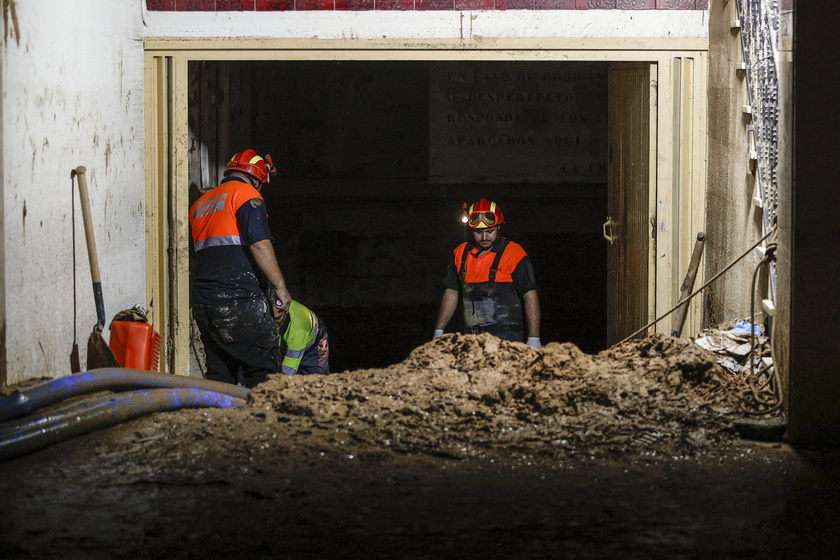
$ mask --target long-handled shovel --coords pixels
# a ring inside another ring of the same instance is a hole
[[[79,193],[91,271],[92,284],[97,315],[97,321],[88,340],[87,370],[107,367],[120,367],[119,363],[103,337],[102,332],[106,320],[96,247],[91,218],[86,178],[86,169],[83,165],[73,170],[78,180]]]
[[[73,341],[70,358],[71,364],[71,373],[75,374],[81,372],[81,368],[77,338],[77,292],[76,273],[77,269],[76,262],[76,245],[75,234],[76,230],[75,221],[75,186],[73,180],[76,175],[75,169],[71,171],[71,188],[72,244],[73,266]]]

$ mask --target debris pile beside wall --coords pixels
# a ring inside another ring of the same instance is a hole
[[[764,336],[762,328],[744,321],[739,321],[729,328],[708,329],[704,331],[695,339],[695,343],[704,349],[718,356],[717,363],[724,367],[734,374],[751,373],[750,359],[752,355],[754,368],[761,369],[762,361],[766,364],[770,358],[769,340]]]
[[[775,369],[770,342],[762,327],[742,320],[727,328],[709,329],[696,338],[695,344],[717,356],[717,363],[733,374],[746,380],[749,390],[744,396],[743,409],[749,417],[779,417],[782,413],[783,391]],[[774,420],[769,427],[772,440],[776,438],[776,434],[784,429],[784,420],[780,423]],[[746,434],[739,421],[738,428],[742,434]]]

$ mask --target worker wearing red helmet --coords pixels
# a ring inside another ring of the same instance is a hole
[[[252,386],[265,379],[266,374],[281,372],[281,357],[271,305],[286,311],[292,299],[275,255],[265,202],[261,194],[262,187],[270,181],[270,175],[276,171],[271,156],[260,157],[252,148],[233,155],[226,168],[223,181],[216,187],[202,195],[190,208],[190,224],[195,253],[195,264],[192,274],[193,316],[199,329],[206,356],[207,378],[215,380]],[[273,296],[270,301],[265,297],[262,284],[270,283]]]
[[[541,342],[539,337],[540,313],[536,281],[530,258],[520,245],[505,238],[501,233],[504,216],[497,204],[483,198],[470,206],[466,217],[471,239],[457,247],[449,261],[444,281],[445,289],[435,327],[434,338],[440,337],[458,307],[459,293],[463,309],[465,332],[471,334],[487,332],[506,340],[525,342],[531,347],[540,348]]]

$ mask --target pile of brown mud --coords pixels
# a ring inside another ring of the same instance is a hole
[[[72,439],[0,464],[0,557],[9,559],[306,558],[352,557],[357,549],[372,558],[576,558],[580,559],[769,558],[827,558],[836,556],[837,461],[811,464],[781,444],[762,445],[740,439],[734,428],[751,393],[746,379],[716,363],[721,358],[686,339],[652,336],[588,356],[572,344],[551,343],[538,350],[485,335],[450,335],[420,346],[403,362],[387,368],[347,371],[328,376],[275,376],[252,390],[249,401],[240,408],[181,410],[157,413]]]
[[[405,361],[388,368],[352,371],[326,376],[274,376],[252,390],[248,405],[259,418],[284,425],[282,431],[300,444],[304,441],[352,456],[387,452],[423,453],[457,459],[471,457],[510,457],[526,462],[577,456],[589,458],[637,454],[687,456],[720,448],[737,438],[732,421],[742,417],[741,404],[749,384],[717,364],[715,356],[688,340],[658,335],[619,345],[596,355],[587,355],[570,343],[550,343],[539,350],[488,335],[449,334],[415,349]]]

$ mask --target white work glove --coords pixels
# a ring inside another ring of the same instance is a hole
[[[542,348],[542,345],[539,337],[528,337],[527,342],[526,341],[527,346],[538,349]]]
[[[432,340],[434,340],[438,338],[443,335],[444,331],[441,329],[435,329],[434,332]]]

